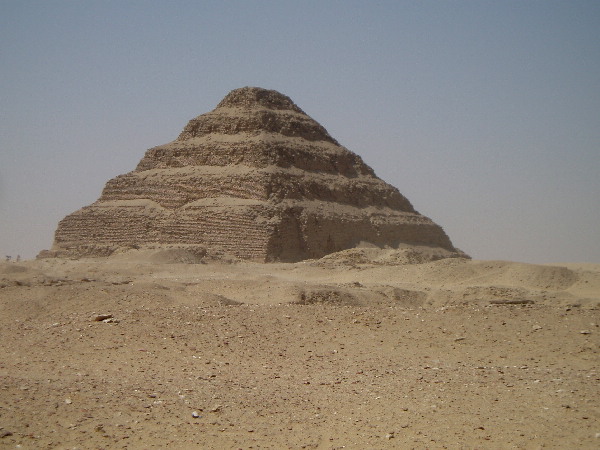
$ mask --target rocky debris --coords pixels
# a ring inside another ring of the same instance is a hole
[[[146,245],[186,245],[185,253],[174,251],[160,256],[175,262],[199,262],[207,252],[229,254],[242,259],[289,262],[315,258],[360,245],[395,248],[405,243],[425,245],[451,253],[457,252],[441,227],[416,211],[408,200],[397,189],[378,178],[359,156],[342,146],[319,124],[307,115],[286,96],[276,91],[247,87],[230,92],[214,110],[191,120],[175,141],[148,150],[135,170],[108,181],[98,201],[67,216],[58,225],[52,250],[40,252],[39,257],[66,257],[105,256]],[[413,259],[422,255],[405,254],[402,258]]]
[[[93,317],[93,321],[99,322],[103,321],[102,322],[113,319],[113,315],[111,314],[98,314]]]
[[[535,303],[533,300],[525,299],[520,300],[506,299],[507,300],[503,299],[499,300],[491,300],[488,302],[492,305],[531,305]]]
[[[344,290],[329,288],[323,287],[325,288],[319,289],[320,288],[303,290],[299,292],[296,304],[304,305],[315,304],[326,304],[349,305],[357,304],[357,300],[354,295]]]
[[[112,317],[111,318],[107,318],[101,321],[104,323],[116,323],[114,324],[121,322],[117,319]]]
[[[449,258],[462,258],[469,259],[468,255],[458,249],[452,250],[421,245],[402,245],[398,248],[387,248],[383,249],[376,247],[364,247],[348,249],[326,255],[312,263],[313,265],[326,268],[331,268],[337,265],[345,265],[351,267],[386,266],[393,266],[409,264],[423,264]],[[361,245],[369,245],[364,243]]]

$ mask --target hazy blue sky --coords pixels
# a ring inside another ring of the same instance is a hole
[[[258,86],[283,92],[329,131],[341,144],[362,156],[381,178],[397,187],[419,211],[443,226],[456,246],[478,259],[503,259],[530,262],[583,261],[600,262],[600,1],[298,1],[106,1],[0,0],[0,256],[19,254],[28,258],[51,245],[58,220],[97,199],[107,179],[134,169],[146,149],[174,140],[189,119],[212,109],[232,88]]]

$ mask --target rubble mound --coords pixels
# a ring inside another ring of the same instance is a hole
[[[41,252],[40,257],[66,257],[107,256],[119,250],[147,245],[187,245],[250,260],[290,262],[321,257],[331,253],[367,244],[377,247],[396,248],[405,244],[429,245],[453,252],[455,248],[441,227],[416,211],[411,204],[397,189],[378,178],[359,156],[342,146],[318,123],[302,111],[290,98],[276,91],[246,86],[230,92],[214,110],[191,119],[175,141],[148,150],[134,171],[109,179],[98,201],[65,217],[58,225],[52,250]]]

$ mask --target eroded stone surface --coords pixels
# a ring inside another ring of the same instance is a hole
[[[364,245],[396,247],[405,243],[422,244],[455,250],[442,228],[426,217],[416,212],[411,204],[397,189],[378,178],[359,156],[338,144],[323,127],[307,115],[286,96],[271,90],[246,87],[230,92],[214,110],[191,120],[175,141],[148,150],[135,170],[108,181],[98,201],[67,216],[59,223],[52,250],[43,252],[40,256],[105,256],[122,249],[147,245],[182,245],[259,261],[294,261],[320,257],[333,252]]]

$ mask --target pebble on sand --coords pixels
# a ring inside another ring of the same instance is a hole
[[[98,314],[94,316],[93,321],[98,321],[96,322],[102,321],[113,318],[113,315],[111,314]]]

